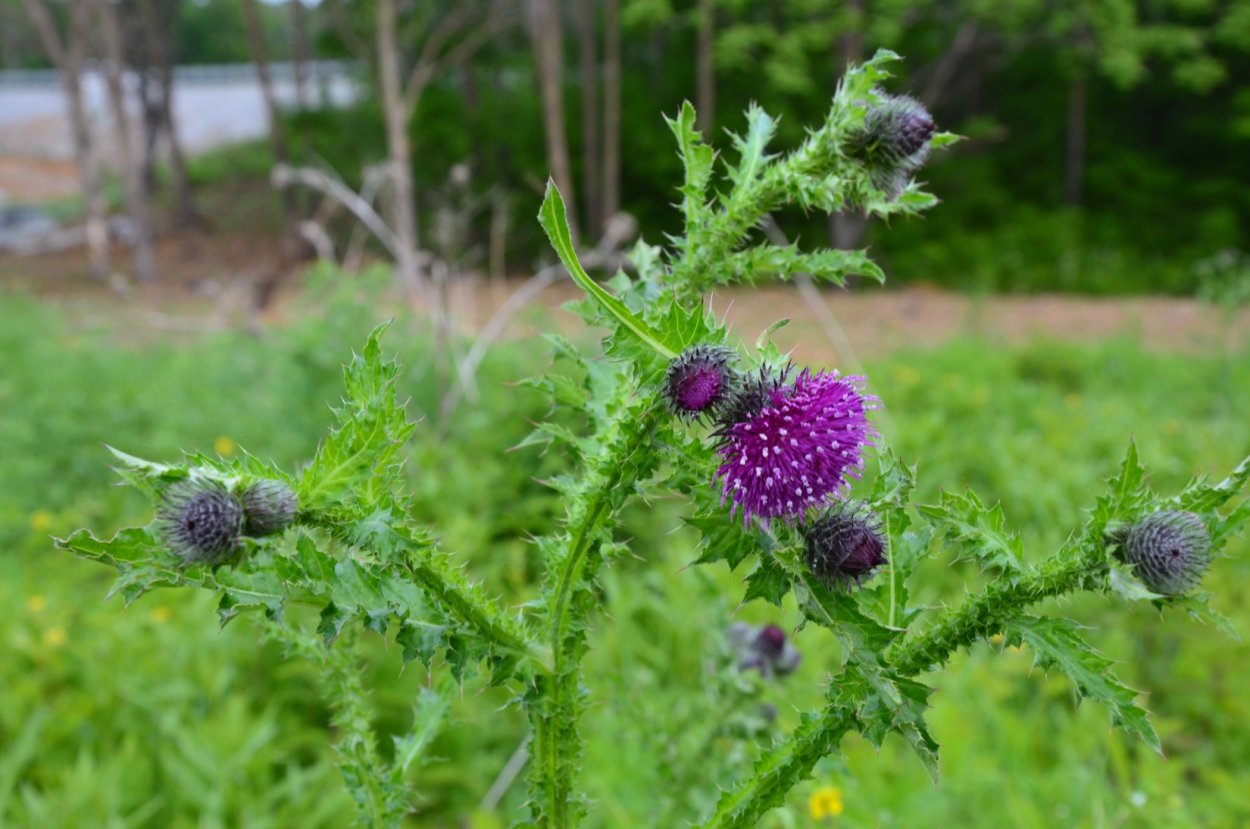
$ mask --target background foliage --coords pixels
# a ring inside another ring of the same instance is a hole
[[[180,450],[264,452],[291,470],[325,430],[339,392],[339,362],[372,326],[377,306],[341,295],[304,309],[303,321],[263,336],[215,335],[178,344],[126,343],[120,332],[81,330],[29,299],[9,294],[0,305],[6,369],[0,389],[0,439],[4,440],[0,636],[10,656],[0,667],[0,823],[46,826],[344,825],[353,811],[327,747],[328,713],[316,700],[313,670],[261,643],[257,625],[237,622],[218,633],[209,596],[161,592],[123,610],[119,601],[94,603],[111,577],[101,568],[67,565],[46,538],[87,523],[101,531],[147,520],[147,507],[135,493],[111,487],[102,440],[168,458]],[[823,767],[816,782],[844,789],[846,826],[1049,826],[1057,813],[1080,825],[1231,827],[1250,815],[1247,791],[1245,646],[1180,617],[1079,601],[1064,607],[1088,624],[1128,685],[1148,688],[1167,760],[1107,729],[1105,711],[1087,703],[1074,716],[1069,683],[1031,671],[1031,653],[976,651],[941,676],[930,726],[944,748],[942,786],[932,789],[922,765],[891,737],[882,754],[852,738],[845,763]],[[1047,343],[1001,350],[970,340],[875,360],[868,366],[892,420],[887,436],[902,455],[920,461],[923,501],[970,484],[987,498],[1000,497],[1031,558],[1056,547],[1083,499],[1117,465],[1126,433],[1134,436],[1160,490],[1178,487],[1197,469],[1221,470],[1233,447],[1245,444],[1244,412],[1250,409],[1246,354],[1207,357],[1153,354],[1127,342],[1085,347]],[[715,798],[707,779],[674,776],[694,758],[716,757],[716,775],[735,775],[755,752],[759,700],[775,704],[782,725],[818,701],[833,647],[815,630],[798,634],[805,664],[786,682],[753,691],[732,670],[722,635],[732,618],[794,624],[796,608],[732,607],[734,577],[721,568],[691,568],[693,538],[664,503],[632,509],[628,524],[640,562],[621,561],[605,576],[611,625],[594,625],[585,676],[600,704],[587,710],[587,778],[593,801],[588,826],[642,825],[670,809],[681,815]],[[529,595],[538,572],[527,537],[551,528],[556,504],[532,479],[556,472],[567,459],[532,448],[505,453],[543,412],[540,397],[508,384],[546,364],[541,351],[510,347],[492,355],[483,384],[488,398],[440,431],[423,421],[409,450],[422,519],[439,522],[450,549],[474,551],[470,567],[506,598]],[[523,735],[524,721],[497,694],[471,683],[453,705],[466,723],[439,735],[415,783],[425,807],[411,825],[442,826],[470,814]],[[400,723],[426,675],[377,641],[372,647],[375,717]],[[418,329],[400,319],[387,336],[405,366],[402,387],[414,419],[435,406]],[[1247,628],[1245,540],[1213,567],[1216,607]],[[918,601],[956,601],[965,591],[961,571],[930,561]],[[767,825],[809,825],[805,787]],[[471,826],[497,826],[498,816],[475,814]],[[520,805],[518,788],[500,806],[506,814]]]

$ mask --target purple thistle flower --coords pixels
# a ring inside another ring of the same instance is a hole
[[[731,515],[741,508],[745,525],[753,518],[766,528],[774,517],[791,520],[824,502],[830,495],[844,497],[849,489],[849,478],[857,478],[863,466],[863,451],[876,435],[865,414],[876,407],[876,398],[862,394],[863,377],[842,377],[837,371],[812,373],[806,369],[790,384],[785,383],[786,371],[773,381],[765,373],[745,386],[731,412],[737,417],[723,420],[718,434],[723,462],[716,474],[722,478],[722,501],[732,499]]]

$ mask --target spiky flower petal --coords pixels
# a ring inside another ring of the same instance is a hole
[[[215,482],[197,479],[175,483],[165,491],[158,509],[158,531],[165,542],[186,565],[203,563],[214,565],[227,559],[237,548],[244,525],[244,511],[241,502],[223,486]]]
[[[723,461],[716,474],[722,478],[722,500],[732,500],[731,514],[741,509],[745,526],[752,518],[765,527],[775,518],[794,519],[833,496],[846,496],[850,478],[857,477],[863,465],[863,451],[876,435],[867,419],[866,412],[875,407],[875,399],[861,393],[863,378],[842,376],[837,371],[812,373],[805,370],[791,383],[773,382],[764,374],[757,384],[747,384],[739,401],[731,408],[737,420],[723,420],[718,433]]]
[[[1145,517],[1130,527],[1124,541],[1124,552],[1144,584],[1152,591],[1164,595],[1180,595],[1196,586],[1212,559],[1211,540],[1205,525],[1199,515],[1183,511],[1161,511]]]
[[[242,500],[245,516],[245,530],[248,535],[257,536],[273,534],[286,529],[293,521],[298,507],[296,495],[287,484],[274,480],[262,480],[248,487],[243,493]]]
[[[871,576],[877,567],[887,563],[886,547],[887,543],[879,521],[863,504],[846,503],[829,508],[813,521],[804,526],[805,561],[810,571],[825,584],[848,588],[856,586]]]
[[[662,391],[671,411],[677,416],[687,420],[702,418],[716,419],[728,401],[732,399],[737,389],[737,376],[730,365],[736,356],[732,349],[711,345],[696,345],[686,349],[670,363]]]

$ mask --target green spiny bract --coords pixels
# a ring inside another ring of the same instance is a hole
[[[1171,596],[1183,594],[1197,585],[1212,559],[1212,548],[1210,536],[1201,518],[1193,512],[1169,511],[1154,512],[1129,527],[1123,542],[1124,554],[1133,565],[1138,576],[1149,589],[1162,595]]]
[[[245,533],[252,536],[262,536],[277,533],[286,529],[294,520],[298,507],[297,497],[292,489],[284,483],[274,480],[262,480],[245,489],[241,497],[245,518]]]
[[[887,563],[886,551],[887,543],[879,520],[861,504],[848,503],[832,506],[802,528],[805,545],[805,562],[813,574],[826,584],[852,588],[870,577],[877,567]]]
[[[233,554],[238,547],[244,526],[244,509],[239,499],[219,483],[203,479],[190,479],[172,485],[164,492],[158,510],[158,530],[162,539],[185,565],[202,564],[214,565],[223,562]]]
[[[909,97],[881,94],[879,103],[869,107],[862,127],[848,135],[844,149],[848,156],[864,164],[868,169],[874,185],[892,198],[897,197],[905,188],[911,175],[923,165],[929,153],[929,142],[937,129],[934,121],[923,105]]]

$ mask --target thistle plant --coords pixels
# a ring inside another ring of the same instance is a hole
[[[680,189],[685,231],[664,248],[638,243],[631,272],[598,284],[578,262],[560,194],[550,185],[538,219],[584,298],[575,307],[590,325],[607,331],[601,354],[586,353],[561,336],[551,336],[558,360],[578,366],[578,382],[556,372],[532,380],[561,412],[578,411],[582,420],[539,423],[527,444],[563,444],[571,450],[575,468],[548,481],[564,502],[560,528],[533,541],[547,572],[538,594],[517,609],[502,604],[440,548],[435,529],[415,522],[400,458],[413,432],[378,328],[344,369],[346,392],[335,425],[298,475],[248,455],[226,461],[196,454],[161,464],[114,450],[120,476],[152,497],[156,518],[104,541],[81,529],[58,544],[79,556],[111,565],[120,573],[113,590],[130,602],[156,587],[197,587],[218,593],[221,621],[259,612],[264,635],[286,643],[290,655],[320,664],[335,723],[343,775],[367,826],[396,826],[415,805],[409,775],[448,716],[447,695],[470,674],[510,688],[529,725],[526,827],[576,827],[588,810],[579,786],[582,714],[589,703],[581,668],[590,628],[602,624],[600,574],[630,548],[621,527],[622,509],[638,499],[678,498],[700,543],[693,564],[746,567],[742,599],[778,605],[792,596],[805,624],[821,627],[840,647],[821,706],[767,747],[706,813],[674,816],[670,826],[753,827],[853,731],[879,745],[890,733],[902,736],[936,777],[939,751],[924,718],[944,666],[955,653],[998,634],[1010,645],[1027,645],[1041,667],[1065,672],[1081,695],[1105,703],[1114,723],[1158,750],[1159,742],[1135,691],[1121,683],[1071,620],[1037,610],[1049,598],[1087,590],[1120,601],[1147,601],[1217,620],[1196,589],[1203,567],[1250,516],[1250,506],[1226,509],[1250,480],[1250,458],[1218,484],[1200,477],[1172,496],[1154,493],[1132,445],[1117,473],[1058,551],[1026,553],[1002,512],[971,492],[946,492],[937,504],[913,503],[916,468],[901,462],[874,427],[870,378],[846,377],[833,366],[791,366],[767,340],[744,349],[703,304],[710,288],[806,275],[839,286],[851,275],[884,278],[864,251],[808,250],[769,243],[757,229],[782,206],[822,212],[854,210],[881,217],[919,213],[937,201],[910,178],[930,152],[952,142],[919,107],[879,91],[894,55],[884,52],[845,75],[825,121],[790,151],[770,151],[776,123],[758,107],[747,112],[745,130],[720,157],[695,129],[695,112],[687,103],[670,122],[686,172]],[[446,676],[415,700],[411,725],[386,752],[367,713],[366,675],[353,644],[369,633],[393,639],[402,656]],[[983,584],[956,607],[930,608],[911,603],[907,582],[920,561],[936,555],[979,567]],[[792,669],[799,659],[782,628],[738,627],[735,642],[745,665],[775,675]]]

